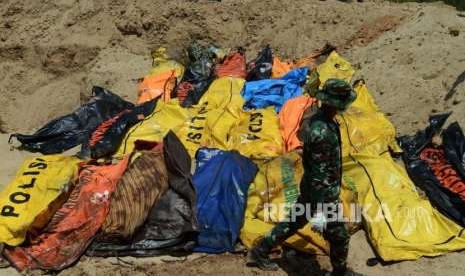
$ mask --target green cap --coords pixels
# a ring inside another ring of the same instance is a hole
[[[345,111],[348,107],[356,98],[356,94],[349,83],[343,80],[339,79],[332,78],[327,80],[324,85],[322,89],[317,91],[315,97],[323,103],[336,108],[341,111]]]

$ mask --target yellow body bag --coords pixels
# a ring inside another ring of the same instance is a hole
[[[118,150],[114,157],[121,158],[126,154],[131,153],[134,149],[136,140],[155,141],[162,141],[164,136],[168,133],[168,131],[180,126],[185,122],[188,116],[187,110],[180,107],[178,101],[175,99],[167,103],[160,101],[157,102],[157,106],[152,114],[131,128],[126,134]]]
[[[357,94],[357,98],[347,111],[342,114],[337,116],[338,123],[339,121],[342,144],[342,155],[347,156],[351,153],[367,153],[377,155],[387,151],[389,149],[393,152],[398,153],[402,152],[395,139],[396,132],[394,127],[384,114],[380,112],[365,84],[362,79],[353,87]]]
[[[48,221],[65,200],[74,183],[78,175],[79,163],[83,161],[75,157],[68,157],[61,155],[47,155],[30,159],[24,162],[17,174],[15,179],[0,193],[0,243],[5,243],[11,246],[16,246],[22,243],[25,239],[27,232],[37,230],[45,226]]]
[[[318,66],[317,70],[319,74],[320,82],[322,87],[326,81],[330,78],[342,79],[350,83],[355,72],[355,71],[349,62],[338,55],[336,51],[333,51],[328,57],[324,63]]]
[[[228,150],[230,132],[239,121],[240,115],[242,113],[243,99],[240,93],[245,82],[243,78],[229,77],[221,77],[214,80],[197,105],[188,109],[188,118],[184,124],[180,126],[174,131],[188,151],[190,156],[194,156],[197,149],[204,146],[209,147],[214,147],[225,150]]]
[[[264,109],[259,109],[241,112],[241,116],[239,124],[232,130],[231,135],[230,149],[239,151],[244,156],[254,159],[265,159],[280,156],[284,151],[284,145],[280,129],[279,119],[273,107],[269,107]]]
[[[245,218],[240,237],[246,247],[251,248],[256,242],[259,239],[268,233],[272,229],[274,225],[288,216],[290,210],[285,207],[290,206],[295,203],[299,195],[299,187],[303,172],[301,157],[294,151],[268,161],[264,161],[258,162],[259,171],[254,181],[249,188],[247,206],[245,213]],[[328,254],[329,250],[329,245],[325,240],[322,235],[313,231],[308,223],[304,228],[300,229],[297,233],[286,240],[285,244],[299,250],[319,254]],[[343,204],[344,216],[348,217],[350,214],[350,206],[357,198],[354,186],[347,185],[343,180],[340,197]],[[268,204],[274,206],[274,211],[266,209]]]
[[[152,53],[153,63],[152,61],[153,67],[150,71],[148,75],[156,75],[165,73],[174,70],[177,81],[180,82],[183,76],[185,69],[183,65],[171,59],[169,55],[166,52],[166,48],[160,47]]]
[[[223,109],[228,106],[231,109],[237,109],[241,110],[244,103],[244,101],[241,95],[241,91],[245,83],[245,79],[234,77],[220,77],[212,82],[208,89],[199,101],[198,105],[201,105],[207,102],[210,109]]]
[[[458,225],[438,212],[427,199],[421,198],[416,191],[415,186],[409,178],[404,168],[395,163],[387,152],[380,156],[361,154],[354,154],[343,159],[343,172],[344,178],[356,187],[358,194],[358,202],[362,207],[367,209],[362,212],[364,221],[365,229],[374,248],[380,257],[385,261],[413,260],[425,256],[436,256],[452,251],[465,249],[465,231]]]

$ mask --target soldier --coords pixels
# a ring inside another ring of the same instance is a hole
[[[311,117],[303,120],[300,130],[300,137],[303,144],[303,161],[304,173],[300,185],[300,195],[296,203],[304,205],[310,204],[312,216],[316,213],[318,204],[338,204],[342,173],[341,142],[338,124],[334,119],[336,113],[345,111],[356,98],[356,94],[347,82],[337,79],[329,79],[321,90],[317,91],[315,96],[321,102],[321,106],[314,111]],[[256,263],[262,270],[277,270],[278,266],[270,260],[269,255],[272,249],[294,234],[308,222],[306,214],[292,213],[297,208],[291,208],[291,218],[296,218],[287,222],[280,222],[252,249],[249,256],[250,260]],[[335,220],[327,222],[323,231],[324,238],[330,243],[330,257],[333,268],[332,275],[362,275],[352,271],[347,268],[348,249],[350,236],[344,222]],[[317,216],[324,215],[320,212]]]

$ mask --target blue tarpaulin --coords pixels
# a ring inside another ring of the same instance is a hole
[[[196,157],[197,167],[193,179],[197,194],[197,214],[200,227],[200,231],[197,241],[198,245],[194,250],[199,252],[218,253],[234,250],[243,222],[249,185],[253,181],[258,170],[257,166],[247,158],[234,151],[225,151],[209,148],[202,148],[197,153]]]
[[[303,94],[301,86],[305,84],[307,75],[309,70],[308,67],[301,67],[291,71],[280,79],[270,79],[248,82],[245,84],[241,93],[245,101],[243,108],[245,110],[263,108],[270,106],[275,106],[275,109],[278,113],[286,101],[292,98],[297,97]]]

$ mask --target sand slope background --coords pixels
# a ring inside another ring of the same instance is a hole
[[[465,69],[465,13],[458,12],[452,7],[438,3],[428,4],[396,4],[378,0],[347,4],[333,0],[321,1],[295,0],[266,1],[236,0],[215,1],[103,0],[99,1],[83,0],[23,1],[0,0],[0,127],[0,132],[7,133],[18,131],[30,133],[55,117],[69,113],[87,100],[93,85],[103,86],[130,100],[136,99],[136,80],[145,75],[151,66],[150,51],[160,46],[166,46],[180,60],[186,59],[182,50],[193,39],[227,48],[241,46],[246,47],[248,59],[253,58],[262,45],[270,43],[277,53],[289,57],[300,57],[327,42],[332,43],[358,69],[357,76],[365,78],[381,109],[390,117],[400,134],[409,134],[425,126],[430,114],[443,111],[455,111],[450,121],[457,120],[465,127],[465,83],[458,86],[454,95],[449,100],[444,99],[456,79]],[[318,274],[320,269],[329,269],[327,257],[319,257],[321,268],[307,256],[297,256],[297,261],[283,262],[283,269],[278,273],[263,273],[254,268],[246,268],[243,256],[228,254],[208,256],[195,254],[187,259],[175,260],[166,257],[142,259],[126,258],[122,260],[114,259],[83,258],[77,265],[60,273],[64,275],[99,275],[103,274],[128,275],[217,275],[221,273],[227,275],[307,275]],[[370,275],[461,275],[465,269],[465,253],[453,253],[437,258],[424,258],[415,262],[403,262],[385,266],[367,267],[365,261],[374,256],[361,230],[351,240],[350,264],[355,268]],[[7,134],[0,134],[0,186],[6,185],[14,176],[19,166],[29,153],[10,150]],[[13,275],[14,269],[0,270],[0,275]]]

